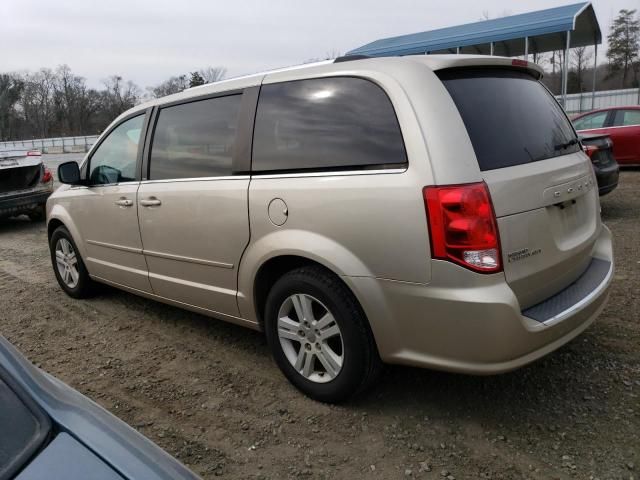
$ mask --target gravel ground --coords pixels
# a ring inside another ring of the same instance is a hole
[[[619,188],[602,199],[603,217],[614,233],[617,270],[609,303],[599,320],[580,337],[549,356],[516,372],[494,377],[473,377],[391,366],[370,394],[344,406],[328,406],[306,399],[289,385],[272,361],[263,337],[258,333],[110,289],[91,301],[76,301],[66,296],[56,284],[49,261],[45,225],[20,218],[0,223],[0,331],[32,361],[82,392],[142,432],[205,478],[361,478],[531,478],[628,479],[640,477],[640,171],[623,171]]]

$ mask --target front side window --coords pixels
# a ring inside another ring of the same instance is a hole
[[[603,128],[608,115],[608,111],[602,111],[604,112],[599,112],[582,117],[574,122],[575,130],[595,129],[599,128]]]
[[[614,122],[614,126],[633,126],[640,125],[640,110],[631,109],[633,110],[620,110],[616,111]]]
[[[271,171],[348,168],[405,164],[407,160],[399,125],[391,102],[384,91],[374,83],[364,79],[348,77],[303,80],[263,85],[260,92],[255,122],[252,165],[254,171]]]
[[[154,133],[151,151],[149,176],[150,180],[210,177],[232,175],[233,152],[241,100],[241,94],[196,101],[160,109]]]
[[[97,148],[90,158],[89,165],[89,180],[92,185],[112,184],[136,180],[136,171],[138,148],[145,115],[142,114],[126,121],[117,126]]]

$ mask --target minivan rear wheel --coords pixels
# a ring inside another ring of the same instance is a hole
[[[375,344],[362,310],[351,292],[337,277],[321,267],[310,266],[298,268],[284,275],[275,283],[268,295],[265,310],[265,327],[267,340],[277,364],[291,383],[308,396],[320,401],[332,403],[343,401],[364,390],[374,381],[380,369],[381,364]]]
[[[70,296],[74,298],[86,298],[92,296],[96,290],[96,283],[90,278],[88,273],[76,246],[68,230],[64,226],[60,226],[52,234],[50,240],[50,251],[52,264],[57,281],[63,290]]]

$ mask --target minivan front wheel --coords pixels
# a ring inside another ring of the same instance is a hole
[[[380,360],[365,318],[356,300],[344,284],[336,277],[321,267],[310,266],[300,268],[287,273],[276,282],[268,295],[265,311],[265,328],[268,342],[277,364],[291,383],[310,397],[323,402],[341,402],[363,390],[373,382],[379,370]]]
[[[91,296],[95,291],[95,282],[91,279],[74,242],[69,232],[64,226],[60,226],[53,233],[50,240],[50,247],[51,259],[55,275],[58,282],[62,289],[70,296],[76,298],[85,298]]]

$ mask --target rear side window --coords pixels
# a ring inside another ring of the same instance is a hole
[[[167,179],[196,178],[231,175],[234,144],[240,106],[241,95],[234,95],[203,100],[162,108],[159,113],[153,137],[150,159],[149,176],[150,180]]]
[[[367,80],[349,77],[302,80],[261,86],[254,132],[252,164],[253,171],[269,171],[321,169],[341,169],[402,164],[406,163],[406,155],[398,122],[392,105],[386,94],[379,86]]]
[[[578,151],[580,147],[574,132],[562,109],[544,86],[528,73],[510,69],[454,69],[437,72],[456,104],[471,140],[481,170],[491,170],[534,162]]]
[[[616,110],[613,126],[631,126],[640,125],[640,110]]]

